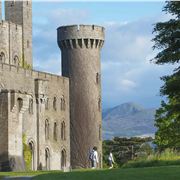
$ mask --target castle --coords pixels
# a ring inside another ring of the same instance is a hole
[[[100,160],[99,167],[102,167],[102,139],[101,135],[102,129],[101,102],[100,51],[104,42],[104,28],[99,26],[92,25],[84,25],[62,26],[57,29],[57,40],[62,56],[62,76],[37,71],[33,70],[32,51],[32,4],[31,0],[25,1],[19,1],[13,0],[11,1],[5,1],[5,20],[0,20],[0,171],[18,171],[25,170],[29,158],[31,170],[36,170],[40,169],[47,170],[58,170],[71,168],[87,168],[90,166],[89,159],[89,151],[95,146],[97,146]],[[2,19],[1,4],[0,0],[0,19]],[[25,156],[29,153],[29,157]]]

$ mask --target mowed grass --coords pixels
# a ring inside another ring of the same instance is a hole
[[[56,180],[54,179],[61,180],[180,180],[180,166],[173,166],[169,167],[162,167],[142,168],[135,168],[121,169],[101,170],[92,170],[76,171],[65,173],[51,172],[48,174],[42,174],[37,176],[32,179],[37,180]]]
[[[8,172],[0,172],[0,177],[5,176],[34,176],[32,180],[180,180],[180,166],[168,166],[164,167],[160,167],[142,168],[129,168],[125,169],[97,170],[77,170],[70,172],[65,173],[60,171],[46,171],[26,172]]]

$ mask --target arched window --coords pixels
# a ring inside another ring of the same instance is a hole
[[[13,61],[13,65],[19,66],[19,59],[17,55],[15,55]]]
[[[23,105],[23,99],[19,98],[17,99],[18,103],[18,112],[20,112]]]
[[[54,140],[58,141],[57,140],[57,123],[55,121],[54,126],[54,134],[53,132],[54,136]]]
[[[96,83],[99,84],[100,82],[100,74],[98,73],[96,73]]]
[[[61,110],[65,110],[66,109],[66,105],[64,95],[63,95],[61,99]]]
[[[49,122],[47,118],[45,121],[45,139],[48,140],[49,138]]]
[[[64,148],[61,152],[61,169],[64,169],[66,166],[66,152]]]
[[[29,99],[29,113],[32,114],[33,114],[33,99]]]
[[[45,151],[45,158],[46,166],[46,170],[50,170],[50,152],[48,148],[46,148]]]
[[[101,98],[99,98],[98,101],[98,110],[101,111]]]
[[[31,141],[30,140],[29,145],[31,152],[32,159],[31,160],[31,169],[34,170],[35,170],[35,158],[34,151],[35,149],[33,141]]]
[[[27,48],[29,48],[29,40],[27,40]],[[27,10],[27,16],[29,19],[29,14]]]
[[[102,129],[101,131],[101,125],[99,125],[99,140],[101,140],[101,133]]]
[[[66,139],[65,136],[65,123],[64,120],[61,124],[61,140],[65,140]]]
[[[53,109],[56,110],[57,110],[57,102],[56,97],[54,97],[53,102]]]
[[[5,54],[6,53],[2,52],[0,54],[0,63],[4,63],[5,61]]]

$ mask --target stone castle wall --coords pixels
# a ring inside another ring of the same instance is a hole
[[[0,125],[4,130],[0,137],[0,147],[3,147],[0,153],[1,155],[6,154],[6,160],[0,158],[0,162],[3,168],[8,167],[7,162],[12,170],[23,170],[23,158],[22,154],[23,150],[22,141],[22,136],[25,135],[26,139],[26,143],[33,143],[34,147],[34,170],[38,168],[45,169],[47,168],[45,154],[45,150],[48,149],[50,154],[50,167],[48,168],[54,170],[61,169],[61,152],[63,149],[66,153],[66,166],[70,167],[70,148],[69,125],[69,81],[67,78],[37,71],[28,70],[18,67],[6,64],[0,64],[0,84],[1,92],[0,97],[3,101],[0,102],[4,104],[0,106],[0,116],[1,118]],[[45,121],[49,120],[49,138],[45,140]],[[61,125],[64,121],[65,125],[65,139],[61,139]],[[64,98],[66,107],[65,109],[61,109],[61,101],[62,97]],[[19,111],[19,99],[22,99],[23,104]],[[56,140],[54,137],[54,125],[56,122]],[[56,96],[56,110],[53,106],[53,102]],[[30,100],[32,100],[33,104],[30,112]],[[47,102],[48,98],[48,108],[46,108]],[[44,83],[35,83],[38,82],[46,82]],[[4,137],[8,137],[8,139],[4,139]]]

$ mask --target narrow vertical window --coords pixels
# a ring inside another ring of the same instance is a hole
[[[18,111],[20,112],[23,105],[23,99],[19,98],[18,99]]]
[[[27,40],[27,48],[29,48],[29,40]],[[29,14],[28,15],[29,17]]]
[[[32,114],[33,114],[33,99],[29,99],[29,113]]]
[[[48,140],[49,138],[49,122],[46,118],[45,125],[45,139]]]
[[[54,126],[54,134],[53,132],[54,136],[54,140],[58,141],[57,140],[57,123],[55,121]]]
[[[99,98],[98,101],[98,110],[101,111],[101,98]]]
[[[48,110],[49,106],[49,98],[47,98],[45,102],[45,109]]]
[[[0,63],[4,63],[5,61],[5,56],[4,52],[1,52],[0,55]]]
[[[13,64],[13,65],[18,66],[19,66],[19,59],[17,55],[15,57],[14,55]]]
[[[65,140],[65,123],[64,120],[61,124],[61,140]]]
[[[99,140],[101,140],[101,125],[99,125]]]
[[[66,103],[64,97],[65,96],[62,96],[61,101],[61,110],[65,110],[66,108]]]
[[[96,83],[99,84],[100,82],[100,74],[98,73],[96,73]]]
[[[53,109],[56,110],[57,110],[57,102],[56,97],[54,97],[53,102]]]

